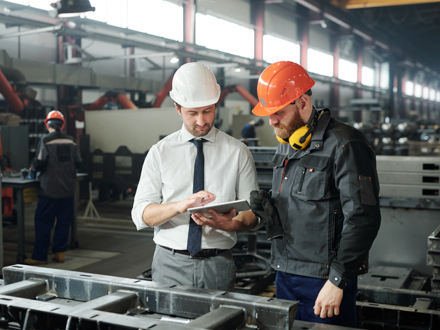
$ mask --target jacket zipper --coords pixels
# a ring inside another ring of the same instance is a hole
[[[283,175],[282,174],[281,184],[279,189],[278,194],[280,194],[282,187],[285,175],[285,173],[287,165],[288,159],[286,158],[284,162]]]
[[[302,192],[302,188],[305,176],[305,175],[307,168],[304,167],[302,170],[302,173],[300,182],[298,190],[298,193],[301,193]]]

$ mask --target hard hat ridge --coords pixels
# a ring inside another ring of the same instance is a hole
[[[216,80],[215,76],[211,70],[203,64],[196,62],[192,62],[183,65],[177,70],[173,78],[172,85],[172,89],[170,92],[170,97],[177,103],[187,108],[194,108],[216,104],[220,96],[220,87]]]
[[[272,64],[265,69],[260,76],[258,84],[257,91],[259,102],[252,111],[256,116],[268,116],[280,110],[290,103],[291,103],[314,86],[315,82],[308,74],[304,68],[298,64],[288,61],[281,61]]]

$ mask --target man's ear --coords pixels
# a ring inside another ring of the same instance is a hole
[[[309,98],[304,94],[300,96],[297,102],[300,109],[303,110],[304,110],[311,101],[311,99]]]
[[[181,115],[181,111],[177,105],[176,104],[175,102],[174,105],[176,110],[179,114],[180,115]]]

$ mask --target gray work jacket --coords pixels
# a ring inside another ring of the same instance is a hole
[[[357,275],[366,273],[368,269],[368,252],[377,234],[381,220],[379,204],[379,185],[376,167],[375,154],[364,135],[358,130],[331,117],[330,110],[326,109],[319,111],[320,116],[309,146],[304,150],[295,150],[288,144],[280,144],[274,157],[274,172],[271,194],[280,217],[285,238],[272,241],[272,250],[271,265],[275,270],[298,275],[317,278],[327,278],[338,287],[343,288]]]
[[[39,178],[40,180],[40,188],[39,195],[57,199],[66,198],[74,196],[76,179],[76,170],[82,161],[77,143],[72,137],[60,131],[55,131],[43,137],[39,142],[36,152],[36,156],[31,167],[33,171],[41,171]]]

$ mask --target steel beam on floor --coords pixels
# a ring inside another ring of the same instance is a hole
[[[152,313],[175,316],[191,320],[197,319],[222,307],[239,309],[245,313],[246,324],[250,326],[257,326],[263,329],[291,329],[297,309],[297,302],[223,291],[218,291],[186,287],[165,285],[138,279],[132,279],[78,272],[44,268],[22,265],[14,265],[3,268],[3,288],[28,280],[40,281],[46,284],[46,291],[54,295],[59,299],[72,300],[77,304],[66,305],[54,304],[54,300],[47,301],[29,300],[10,297],[3,295],[5,300],[0,299],[4,318],[9,315],[7,310],[17,308],[17,318],[24,324],[38,318],[49,319],[45,313],[55,315],[62,319],[67,319],[66,324],[75,324],[91,322],[95,325],[98,321],[108,324],[112,322],[123,325],[137,327],[142,329],[146,326],[138,327],[137,318],[129,315],[119,315],[107,311],[115,311],[119,313],[129,313],[131,308],[139,308]],[[233,310],[235,316],[231,316],[232,322],[236,322],[239,317]],[[56,322],[57,317],[53,317],[50,322]]]

